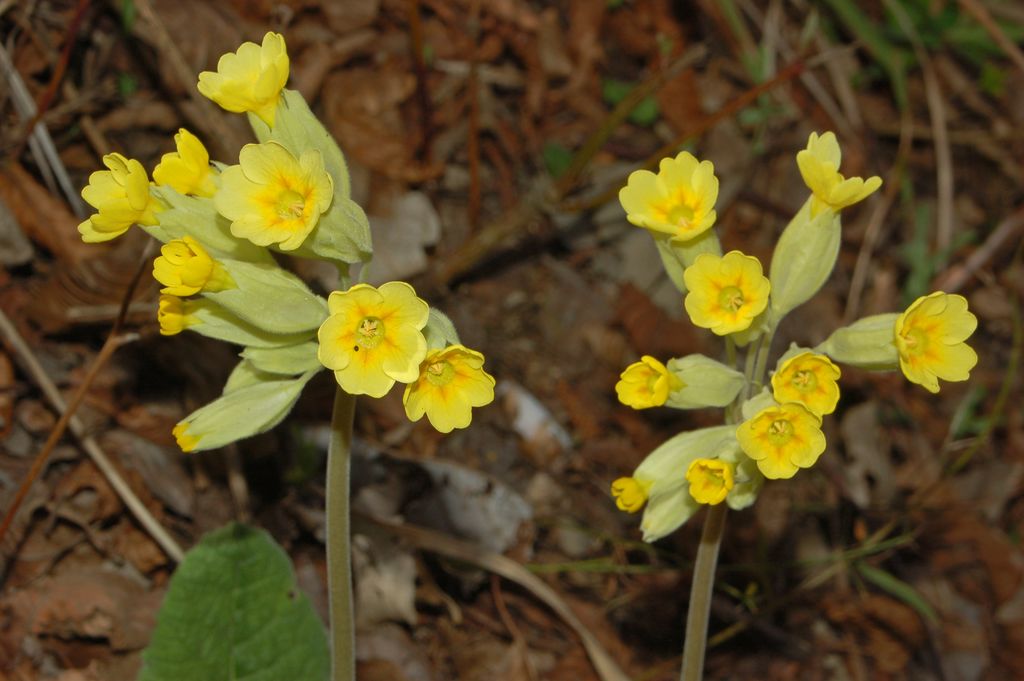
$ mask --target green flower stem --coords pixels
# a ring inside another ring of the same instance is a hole
[[[724,502],[708,507],[694,569],[686,626],[682,665],[680,677],[681,681],[701,681],[703,674],[709,616],[717,561],[728,508]]]
[[[725,502],[708,507],[694,568],[686,626],[680,681],[701,681],[706,651],[708,624],[717,562],[728,508]],[[730,423],[742,418],[740,414],[743,401],[750,398],[755,390],[763,383],[769,355],[777,324],[773,323],[748,349],[745,364],[747,387],[726,410],[727,419]]]
[[[338,388],[333,409],[327,464],[326,497],[326,540],[332,670],[331,681],[355,681],[354,613],[353,609],[350,540],[350,467],[355,397]]]

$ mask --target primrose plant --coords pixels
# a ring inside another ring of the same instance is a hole
[[[246,114],[258,143],[244,145],[234,166],[212,162],[201,140],[183,128],[175,137],[176,151],[163,156],[150,179],[141,163],[113,152],[102,159],[107,170],[93,173],[81,195],[97,212],[78,226],[84,242],[103,242],[116,238],[135,224],[164,244],[153,266],[153,276],[162,285],[157,314],[161,334],[174,335],[186,330],[241,346],[241,360],[229,376],[221,396],[183,419],[172,432],[184,452],[212,449],[271,429],[289,413],[307,382],[324,367],[333,372],[338,385],[328,466],[328,554],[335,679],[352,678],[351,615],[348,545],[348,464],[354,396],[383,397],[397,383],[404,384],[403,402],[407,416],[415,422],[425,416],[442,433],[469,426],[473,409],[493,401],[495,380],[483,369],[484,355],[461,344],[451,320],[425,302],[407,282],[393,281],[378,286],[351,282],[351,265],[362,264],[362,274],[373,256],[369,225],[364,211],[352,200],[344,155],[297,91],[286,89],[290,61],[282,35],[267,32],[260,46],[248,41],[219,60],[217,71],[199,74],[198,90],[228,111]],[[327,261],[337,267],[344,288],[323,299],[276,261],[274,253]]]
[[[787,314],[817,293],[830,275],[840,250],[840,212],[880,188],[881,178],[846,178],[839,172],[841,152],[834,133],[811,134],[806,148],[796,155],[799,170],[811,194],[780,236],[766,277],[760,260],[736,250],[723,254],[713,227],[718,187],[713,165],[686,152],[662,160],[657,174],[643,169],[631,174],[619,197],[629,222],[652,235],[668,275],[684,297],[684,307],[692,323],[724,338],[726,364],[698,354],[663,361],[647,355],[625,369],[615,388],[620,402],[635,409],[665,406],[681,409],[724,407],[724,425],[680,433],[653,450],[630,475],[613,481],[611,491],[619,509],[633,514],[644,510],[640,526],[645,541],[653,542],[676,530],[703,506],[709,507],[694,572],[681,679],[691,681],[701,678],[711,590],[726,508],[743,509],[753,504],[766,479],[787,479],[814,465],[827,447],[821,420],[835,410],[839,397],[840,363],[879,372],[900,369],[908,380],[938,393],[940,380],[965,381],[977,361],[977,355],[965,342],[978,325],[964,297],[936,291],[915,301],[904,312],[869,316],[837,330],[812,349],[793,345],[779,357],[768,381],[765,376],[774,333]]]

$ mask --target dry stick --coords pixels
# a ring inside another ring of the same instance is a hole
[[[41,469],[48,455],[67,427],[77,436],[83,448],[103,474],[111,486],[136,518],[172,560],[179,562],[185,553],[139,499],[91,435],[86,435],[84,426],[73,414],[81,402],[98,371],[117,347],[134,339],[134,334],[110,335],[69,404],[65,402],[58,389],[4,312],[0,308],[0,330],[25,368],[61,416],[19,491],[0,528],[0,541],[13,518],[30,485]]]
[[[427,66],[425,61],[420,12],[420,0],[407,0],[407,8],[410,37],[410,42],[416,79],[416,99],[419,112],[421,136],[420,144],[421,160],[428,165],[431,159],[433,128],[431,101],[427,81]]]
[[[90,5],[90,0],[79,0],[73,16],[66,29],[64,38],[65,42],[46,88],[41,95],[36,105],[36,111],[25,127],[25,134],[19,142],[13,157],[19,157],[38,123],[49,109],[58,87],[64,76],[70,57],[71,50],[75,43],[75,39],[86,11]]]
[[[936,279],[934,288],[951,293],[958,292],[978,270],[998,253],[1004,252],[1004,246],[1024,225],[1024,204],[1002,220],[983,243],[968,257],[964,263],[950,268],[940,277]]]
[[[467,212],[471,233],[478,229],[481,207],[480,162],[480,95],[478,77],[479,66],[478,61],[480,0],[472,0],[468,22],[472,46],[472,51],[466,84],[469,110],[467,150],[470,179]]]
[[[933,133],[936,158],[937,208],[936,223],[936,250],[941,253],[945,251],[951,246],[953,238],[953,199],[954,189],[953,166],[944,105],[942,98],[942,91],[931,60],[921,41],[913,24],[903,8],[894,0],[885,0],[885,4],[890,10],[911,43],[916,56],[921,65],[922,72]]]
[[[977,20],[999,46],[1024,74],[1024,53],[1005,33],[982,3],[977,0],[960,0],[959,4]]]
[[[897,197],[906,162],[909,155],[914,135],[913,117],[909,109],[904,109],[901,115],[900,135],[896,160],[886,177],[881,200],[876,204],[863,238],[852,276],[849,293],[843,319],[848,324],[859,314],[860,302],[867,279],[868,268],[885,219]]]
[[[471,269],[484,259],[492,255],[510,238],[522,232],[537,215],[543,205],[548,202],[557,203],[574,187],[580,175],[611,134],[628,116],[638,103],[683,69],[703,57],[705,49],[693,47],[666,69],[633,89],[608,116],[601,126],[575,155],[564,175],[553,185],[546,179],[538,181],[513,209],[501,215],[498,219],[486,226],[446,259],[435,276],[435,283],[442,287]]]
[[[409,542],[418,548],[486,569],[527,589],[556,613],[571,627],[580,639],[596,672],[602,681],[629,681],[628,677],[616,663],[594,635],[588,630],[556,591],[517,562],[505,556],[428,529],[367,516],[361,516],[374,524]]]
[[[640,168],[651,169],[658,165],[661,159],[676,152],[680,146],[715,126],[720,122],[753,103],[759,96],[792,79],[804,71],[805,65],[802,61],[796,61],[777,73],[772,79],[752,88],[728,103],[714,113],[703,117],[693,128],[657,150],[646,159]],[[616,196],[621,186],[625,184],[627,177],[623,177],[620,181],[613,183],[609,189],[593,198],[582,202],[565,202],[560,207],[565,210],[574,211],[583,211],[592,209],[602,205]]]

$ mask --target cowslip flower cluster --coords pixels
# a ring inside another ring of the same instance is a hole
[[[795,156],[810,195],[779,237],[767,273],[759,259],[736,250],[723,254],[714,227],[718,183],[712,164],[685,153],[662,161],[659,172],[634,171],[619,196],[629,222],[650,233],[691,323],[727,340],[729,363],[698,355],[664,360],[646,355],[623,371],[615,388],[620,402],[637,410],[665,406],[679,409],[726,408],[726,425],[678,434],[651,452],[631,475],[614,480],[610,489],[619,510],[642,514],[641,527],[645,541],[653,541],[676,529],[704,505],[726,504],[736,510],[752,505],[765,479],[787,479],[814,465],[827,449],[822,420],[836,410],[840,397],[841,364],[877,371],[901,370],[909,381],[937,393],[940,381],[965,381],[978,358],[966,342],[977,326],[964,297],[938,292],[922,297],[904,311],[865,318],[836,331],[814,348],[791,346],[771,366],[768,362],[776,329],[788,313],[814,296],[830,275],[839,254],[842,210],[868,197],[881,186],[880,178],[846,177],[839,172],[841,152],[834,133],[811,134],[806,147]]]
[[[373,253],[366,214],[351,198],[345,158],[298,92],[286,89],[290,62],[282,35],[267,33],[260,45],[248,42],[220,59],[217,71],[199,75],[199,91],[227,110],[247,114],[258,142],[241,148],[237,165],[211,164],[208,151],[197,137],[183,128],[174,136],[175,151],[164,155],[154,170],[152,183],[141,162],[112,153],[103,159],[107,170],[93,173],[82,197],[98,211],[78,227],[85,242],[114,239],[136,224],[164,244],[153,264],[153,276],[162,286],[156,315],[161,335],[173,336],[186,330],[241,346],[241,360],[230,375],[221,396],[176,424],[172,434],[184,452],[212,449],[271,429],[290,412],[308,381],[323,368],[332,371],[340,389],[352,395],[383,397],[396,383],[403,383],[406,413],[413,422],[425,417],[438,430],[445,433],[470,425],[473,410],[493,402],[495,380],[484,369],[484,355],[462,345],[450,319],[418,297],[412,286],[399,280],[376,286],[348,281],[350,266],[367,264]],[[302,280],[276,263],[272,250],[330,262],[340,270],[343,288],[324,298],[314,294]]]

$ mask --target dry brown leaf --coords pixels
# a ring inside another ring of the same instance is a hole
[[[5,352],[0,351],[0,439],[4,439],[9,433],[13,425],[14,390],[15,386],[14,371],[10,360]]]
[[[68,209],[64,203],[54,196],[17,163],[12,161],[0,168],[0,197],[5,202],[26,235],[53,253],[64,265],[75,265],[84,260],[96,256],[97,252],[92,246],[83,243],[77,229],[79,222]]]

